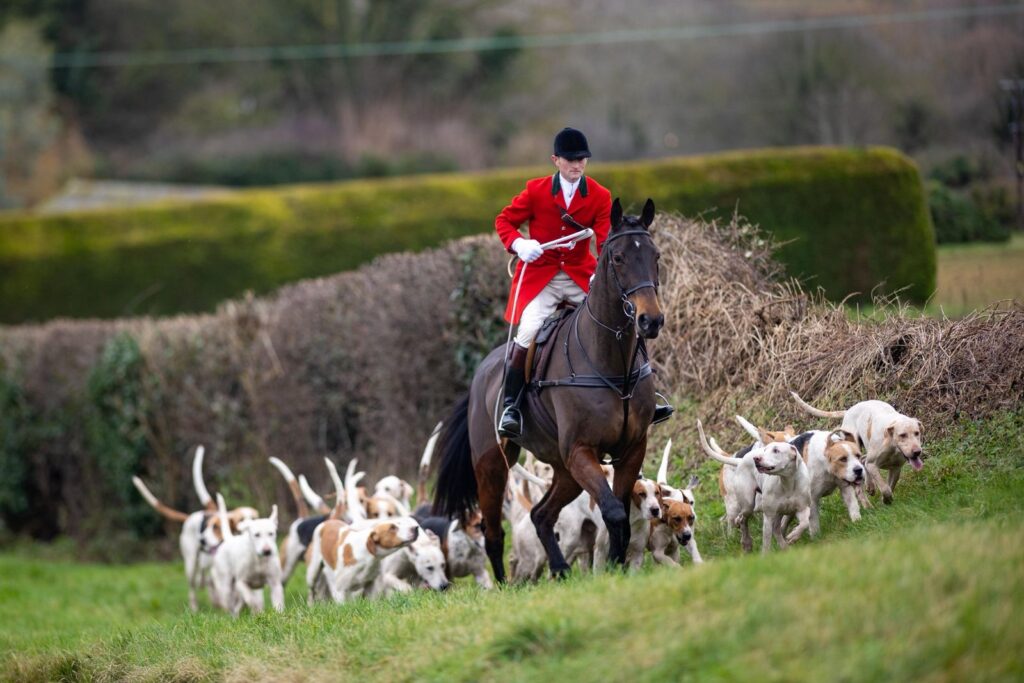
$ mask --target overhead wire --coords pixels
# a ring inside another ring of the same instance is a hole
[[[575,46],[614,45],[815,31],[857,28],[885,24],[905,24],[973,18],[992,18],[1024,14],[1024,2],[984,6],[950,7],[900,12],[844,15],[817,17],[608,31],[474,37],[451,39],[243,47],[214,47],[167,50],[90,52],[86,51],[58,52],[49,57],[47,66],[52,69],[115,67],[166,66],[198,64],[335,59],[560,48]],[[0,57],[0,62],[39,61],[37,56],[10,54]]]

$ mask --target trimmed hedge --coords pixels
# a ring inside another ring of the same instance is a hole
[[[290,281],[351,269],[381,253],[420,250],[459,236],[491,231],[495,214],[521,189],[526,178],[548,172],[544,167],[472,174],[448,174],[235,192],[203,201],[47,216],[16,214],[0,220],[0,322],[12,323],[64,316],[97,317],[208,311],[221,301],[249,290],[262,294]],[[740,212],[787,243],[778,254],[793,275],[808,278],[835,299],[856,291],[865,296],[881,282],[883,291],[905,290],[906,297],[921,302],[933,292],[935,280],[934,238],[920,178],[911,160],[891,149],[788,148],[654,161],[592,165],[593,176],[630,204],[638,205],[650,195],[661,210],[695,214]]]

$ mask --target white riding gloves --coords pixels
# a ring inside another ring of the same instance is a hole
[[[544,253],[539,241],[521,237],[514,240],[511,246],[519,258],[525,263],[530,263],[536,260]]]

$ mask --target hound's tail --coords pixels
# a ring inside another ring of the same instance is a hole
[[[799,406],[809,413],[817,417],[826,418],[841,418],[845,416],[845,411],[825,411],[814,407],[808,404],[795,392],[791,391],[791,395]]]
[[[429,438],[422,455],[419,468],[417,487],[417,504],[423,504],[427,499],[427,480],[429,477],[431,462],[437,441],[440,436],[444,422],[439,422],[434,428]]]
[[[300,474],[298,477],[298,482],[300,490],[305,500],[311,508],[316,509],[319,514],[328,515],[331,511],[331,507],[327,505],[323,498],[318,495],[310,486],[305,476]]]
[[[158,500],[150,491],[139,477],[133,475],[132,482],[136,488],[149,505],[166,518],[173,521],[184,522],[189,518],[187,514],[169,507]]]
[[[343,491],[338,492],[339,500],[343,494],[348,508],[348,514],[353,521],[363,520],[367,518],[366,511],[360,498],[356,487],[360,480],[365,476],[365,472],[355,472],[357,461],[354,457],[348,464],[343,485]],[[337,473],[331,464],[331,475],[337,487],[339,481],[337,477]]]
[[[224,541],[226,541],[234,536],[231,529],[227,512],[225,501],[222,495],[218,492],[216,502],[217,513],[220,521],[221,531]]]
[[[727,465],[737,466],[741,464],[741,459],[732,457],[720,449],[713,448],[709,443],[703,429],[701,421],[697,419],[697,427],[700,441],[702,448],[707,455],[713,459]]]
[[[550,483],[544,479],[534,474],[518,463],[515,463],[511,469],[523,479],[541,488],[542,491],[546,491],[550,487]]]
[[[213,498],[207,489],[204,482],[202,470],[205,450],[203,446],[199,445],[196,450],[193,462],[193,481],[196,492],[202,505],[209,511],[216,511],[216,504]]]
[[[671,451],[672,441],[670,437],[664,449],[660,466],[659,467],[656,483],[667,485],[667,471],[669,455]]]
[[[440,439],[441,461],[435,491],[433,507],[433,514],[446,516],[452,518],[461,518],[473,508],[478,499],[478,492],[470,445],[468,418],[469,394],[467,393],[454,407],[451,414],[445,421],[445,429]]]
[[[296,504],[299,518],[304,518],[310,516],[310,511],[306,501],[303,496],[298,481],[292,472],[284,462],[275,457],[270,457],[269,462],[279,471],[286,481],[288,485]]]
[[[738,414],[734,416],[736,420],[744,430],[754,438],[757,443],[761,444],[765,444],[772,438],[769,434],[760,428],[754,425],[742,416]]]

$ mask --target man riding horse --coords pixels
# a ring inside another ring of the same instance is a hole
[[[581,131],[567,127],[555,135],[551,160],[557,169],[556,174],[528,180],[525,189],[496,216],[495,228],[506,249],[519,257],[505,315],[507,321],[519,325],[507,362],[502,414],[499,421],[498,434],[514,440],[522,435],[523,423],[519,406],[525,382],[525,367],[528,349],[545,320],[563,301],[578,305],[586,296],[597,262],[590,250],[590,240],[583,240],[569,248],[542,249],[541,244],[569,235],[584,225],[593,229],[599,256],[610,229],[611,193],[583,172],[591,155],[586,137]],[[667,420],[674,410],[668,405],[658,405],[651,423]],[[524,237],[519,229],[527,221],[529,237]]]

